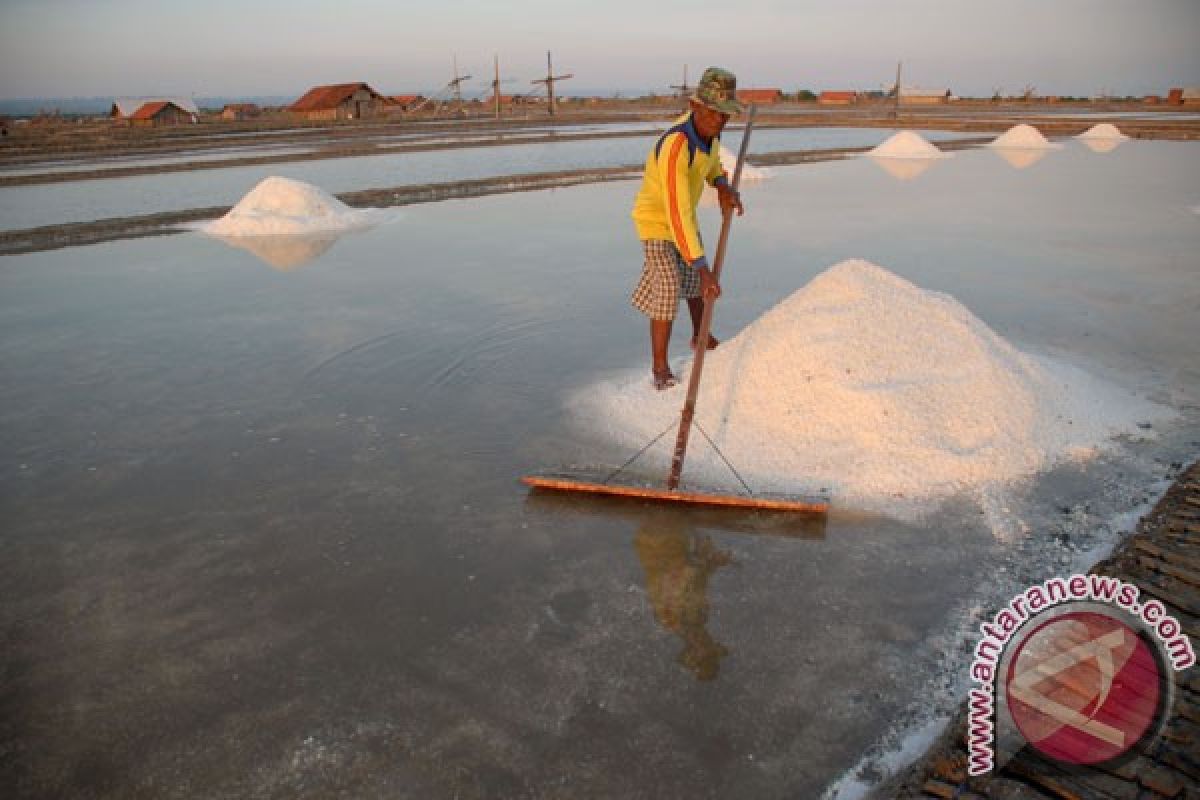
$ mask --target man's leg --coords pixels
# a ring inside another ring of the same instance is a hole
[[[668,359],[669,341],[678,304],[680,288],[675,268],[676,253],[673,245],[663,240],[649,240],[643,242],[645,261],[641,278],[631,298],[634,307],[650,318],[650,331],[654,384],[657,389],[665,389],[675,385],[676,380],[671,372]]]
[[[687,298],[687,303],[692,323],[693,331],[690,344],[693,350],[696,348],[704,307],[704,300],[700,297]],[[716,348],[719,343],[717,339],[710,334],[708,341],[708,350]]]
[[[673,320],[660,320],[650,319],[650,329],[653,365],[653,369],[655,373],[669,372],[668,355],[668,345],[673,325]]]

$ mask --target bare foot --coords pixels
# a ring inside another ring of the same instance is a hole
[[[654,388],[657,390],[665,390],[677,385],[677,379],[668,367],[660,370],[656,369],[652,370]]]
[[[715,337],[709,334],[707,350],[713,350],[719,345],[719,341]],[[697,337],[693,336],[690,341],[690,346],[693,351],[696,349]]]

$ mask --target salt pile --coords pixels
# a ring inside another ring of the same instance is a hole
[[[1033,149],[1059,149],[1062,145],[1050,142],[1034,127],[1027,124],[1020,124],[1011,128],[988,145],[992,147],[999,148]]]
[[[1061,362],[1020,352],[947,294],[923,290],[882,268],[862,260],[848,260],[830,268],[708,355],[697,411],[698,421],[755,490],[795,493],[829,487],[838,506],[917,516],[944,497],[965,490],[981,490],[1041,471],[1064,459],[1086,459],[1118,433],[1138,434],[1138,424],[1173,413]],[[655,392],[641,369],[578,391],[568,402],[582,425],[594,425],[623,447],[638,448],[677,420],[683,391]],[[694,436],[684,476],[695,485],[736,488],[728,471],[702,439]],[[669,463],[669,447],[659,446],[644,456],[638,469],[660,471]]]
[[[742,169],[739,186],[743,186],[748,183],[759,183],[770,177],[770,171],[764,168],[757,168],[745,162]],[[737,156],[721,144],[719,152],[720,159],[722,166],[732,182],[737,163]]]
[[[1125,135],[1115,126],[1109,123],[1100,123],[1090,128],[1076,137],[1080,139],[1117,140],[1124,140],[1130,138]]]
[[[917,133],[907,130],[901,130],[867,153],[867,155],[877,158],[923,159],[950,157],[949,154],[941,151]]]
[[[379,221],[378,210],[354,210],[318,187],[302,182],[272,175],[263,180],[223,217],[200,227],[205,233],[222,236],[243,236],[288,235],[337,232],[365,228]]]
[[[749,184],[758,184],[771,177],[769,169],[757,168],[745,163],[742,169],[739,184],[739,189],[743,189]],[[719,154],[722,166],[728,175],[731,182],[736,168],[737,156],[722,145]],[[718,203],[716,190],[709,186],[705,186],[701,196],[701,206],[716,207]]]

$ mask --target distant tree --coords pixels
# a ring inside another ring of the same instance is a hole
[[[815,102],[817,99],[817,95],[810,90],[802,89],[797,91],[795,97],[798,102]]]

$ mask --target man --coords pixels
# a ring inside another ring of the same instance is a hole
[[[647,159],[643,180],[632,214],[646,256],[641,278],[632,296],[631,304],[650,319],[653,386],[662,391],[678,383],[668,364],[668,345],[680,294],[686,298],[693,326],[692,346],[695,350],[705,301],[720,296],[720,288],[708,264],[699,233],[695,210],[706,182],[716,188],[722,213],[744,212],[739,195],[733,190],[721,165],[719,136],[730,116],[743,110],[735,95],[736,77],[729,71],[715,67],[706,69],[689,101],[690,110],[659,138]],[[719,343],[711,335],[706,345],[711,350]]]

